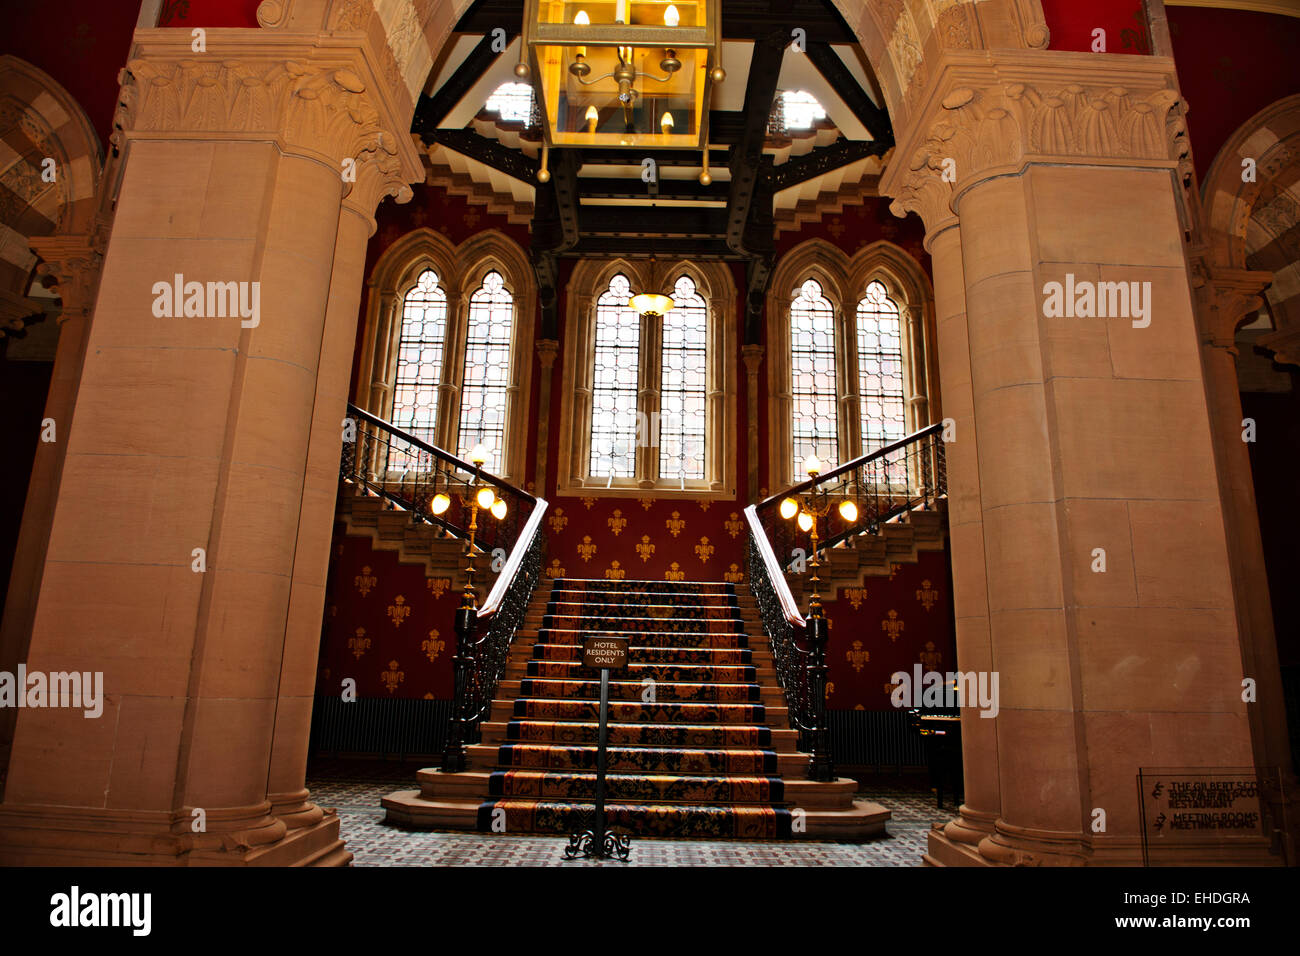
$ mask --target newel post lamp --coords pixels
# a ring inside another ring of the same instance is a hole
[[[543,118],[544,144],[549,147],[627,147],[699,149],[705,147],[710,86],[726,78],[720,63],[720,0],[526,0],[523,28],[523,59],[515,69],[520,78],[531,78]]]
[[[805,732],[806,741],[811,757],[809,779],[821,781],[834,780],[834,773],[829,744],[829,730],[825,696],[827,671],[825,650],[828,640],[828,625],[819,591],[818,522],[829,513],[832,503],[830,494],[814,485],[801,494],[783,499],[778,509],[782,519],[795,521],[800,530],[809,533],[811,544],[810,569],[812,573],[810,580],[811,591],[807,621],[809,647],[806,666],[810,723]],[[837,510],[845,522],[851,524],[857,520],[857,506],[850,500],[842,500]],[[810,479],[815,482],[822,470],[822,465],[814,453],[805,460],[804,467]]]
[[[497,497],[492,487],[481,482],[481,468],[491,455],[481,442],[469,453],[474,473],[469,488],[472,496],[469,508],[470,516],[465,550],[466,562],[466,580],[462,592],[462,599],[455,616],[456,649],[452,659],[454,680],[452,715],[441,768],[443,772],[461,772],[467,768],[465,745],[477,741],[479,714],[481,703],[477,698],[477,670],[479,662],[475,652],[477,632],[477,599],[474,583],[475,568],[474,556],[479,510],[487,511],[498,521],[503,520],[508,512],[505,501]],[[445,495],[437,495],[432,506],[436,514],[446,510],[451,500]]]

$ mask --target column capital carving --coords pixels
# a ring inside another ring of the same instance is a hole
[[[984,53],[951,52],[944,54],[915,121],[903,135],[881,179],[880,192],[896,198],[890,209],[899,217],[913,211],[921,215],[931,237],[953,223],[963,193],[986,178],[1019,173],[1032,163],[1114,165],[1191,170],[1182,100],[1171,60],[1160,57],[1115,57],[1055,51],[1019,50]]]
[[[56,236],[34,237],[28,242],[32,249],[43,260],[37,268],[37,274],[50,280],[50,284],[56,288],[62,301],[62,310],[58,320],[60,326],[69,319],[87,315],[92,310],[103,260],[101,252],[96,250],[88,236]]]
[[[1191,259],[1193,289],[1196,301],[1196,314],[1202,344],[1207,347],[1224,349],[1236,355],[1235,337],[1237,329],[1254,313],[1263,306],[1262,292],[1274,280],[1271,272],[1216,267],[1208,263],[1204,257],[1194,255]]]
[[[559,350],[559,344],[557,340],[547,339],[540,339],[535,343],[535,348],[542,370],[548,370],[552,368]]]
[[[765,353],[765,348],[761,345],[750,344],[742,346],[741,350],[742,356],[746,366],[747,371],[750,376],[755,376],[758,372],[760,363]]]
[[[111,142],[119,148],[134,140],[223,138],[275,142],[286,152],[315,159],[339,172],[341,194],[353,209],[369,217],[382,197],[392,195],[401,203],[411,199],[410,184],[423,178],[418,151],[407,129],[409,124],[374,73],[366,47],[313,35],[286,37],[277,33],[230,36],[223,31],[209,31],[209,52],[192,53],[188,32],[172,30],[137,30],[136,54],[119,74],[121,89]]]

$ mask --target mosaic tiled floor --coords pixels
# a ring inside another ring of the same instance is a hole
[[[460,832],[414,832],[385,826],[379,798],[396,789],[413,789],[416,765],[360,761],[320,761],[310,768],[307,784],[319,806],[336,808],[342,823],[342,837],[355,856],[355,866],[574,866],[579,865],[644,866],[919,866],[931,824],[952,819],[951,801],[940,811],[929,791],[900,785],[871,787],[860,795],[881,803],[893,812],[886,835],[866,843],[811,842],[739,842],[635,839],[630,863],[564,861],[565,838]]]

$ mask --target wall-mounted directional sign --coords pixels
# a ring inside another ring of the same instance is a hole
[[[589,637],[584,640],[583,651],[583,663],[585,667],[603,669],[622,670],[627,667],[627,659],[628,639],[617,637]]]

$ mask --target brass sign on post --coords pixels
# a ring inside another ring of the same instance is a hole
[[[628,662],[628,638],[612,636],[588,636],[583,642],[583,666],[600,670],[600,694],[594,816],[591,829],[574,832],[564,852],[565,858],[574,859],[580,854],[587,858],[616,858],[626,861],[630,853],[630,836],[605,831],[605,810],[610,670],[626,670]]]

